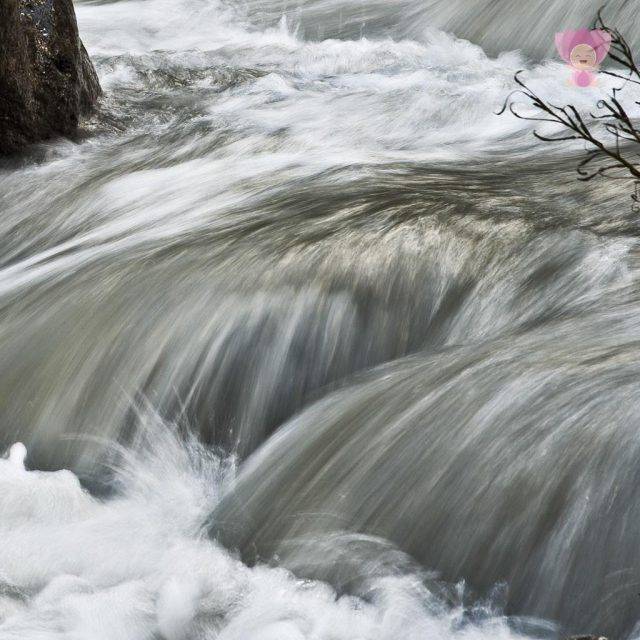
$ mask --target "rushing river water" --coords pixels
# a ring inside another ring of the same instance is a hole
[[[513,87],[513,73],[520,68],[540,93],[588,111],[612,82],[578,92],[559,63],[544,59],[556,27],[593,17],[594,3],[549,1],[539,17],[522,3],[391,0],[227,0],[122,0],[77,3],[80,30],[106,93],[80,144],[55,141],[0,167],[0,449],[22,441],[29,452],[24,469],[20,445],[0,463],[0,640],[509,640],[588,632],[630,638],[640,617],[640,216],[632,210],[627,181],[576,182],[574,169],[581,146],[540,144],[531,135],[533,124],[495,113]],[[619,26],[637,33],[640,12],[623,0],[610,5]],[[482,44],[455,38],[448,29]]]

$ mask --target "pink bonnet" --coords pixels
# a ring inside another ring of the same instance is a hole
[[[610,48],[611,42],[611,35],[607,32],[603,30],[597,30],[582,29],[575,31],[566,31],[556,34],[555,41],[558,52],[565,62],[570,63],[570,53],[577,45],[586,44],[592,47],[596,53],[596,63],[600,64],[607,54]]]

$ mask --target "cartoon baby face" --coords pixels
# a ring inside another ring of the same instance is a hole
[[[570,57],[571,65],[575,68],[581,70],[589,70],[597,68],[597,54],[593,47],[587,44],[580,44],[571,49]]]

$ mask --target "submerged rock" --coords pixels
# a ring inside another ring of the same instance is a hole
[[[0,154],[16,152],[26,145],[60,135],[69,136],[76,132],[80,116],[90,112],[101,92],[96,72],[80,39],[72,0],[1,0],[0,5]]]

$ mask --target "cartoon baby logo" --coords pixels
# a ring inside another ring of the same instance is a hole
[[[587,87],[595,84],[599,65],[604,60],[611,46],[611,37],[609,33],[603,30],[580,29],[576,31],[566,31],[556,34],[555,41],[557,49],[563,60],[569,64],[573,72],[571,80],[574,85],[581,87]]]

